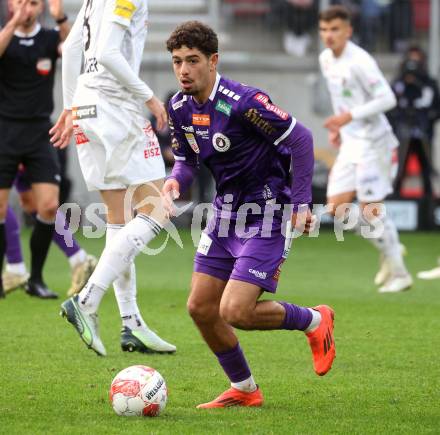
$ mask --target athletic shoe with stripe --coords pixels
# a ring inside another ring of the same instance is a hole
[[[232,387],[226,391],[219,396],[217,398],[210,402],[198,405],[197,408],[200,409],[223,408],[235,406],[252,407],[259,407],[263,405],[264,400],[261,391],[258,387],[255,391],[251,392],[245,392]]]
[[[64,302],[61,306],[60,315],[73,325],[82,340],[87,346],[100,356],[105,356],[106,352],[105,348],[99,336],[98,317],[96,313],[91,314],[87,313],[80,308],[78,301],[78,295],[75,295]]]
[[[135,351],[143,353],[172,353],[176,352],[176,346],[172,345],[161,338],[151,330],[133,330],[124,325],[121,331],[121,347],[123,351],[133,352]]]
[[[306,334],[312,353],[315,372],[320,376],[325,375],[331,368],[336,355],[334,338],[333,334],[334,326],[334,313],[333,309],[326,305],[321,305],[312,308],[321,313],[321,321],[318,327],[313,331]]]

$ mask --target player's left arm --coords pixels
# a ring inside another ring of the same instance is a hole
[[[386,112],[396,106],[397,102],[395,95],[387,81],[380,70],[375,60],[371,56],[366,56],[352,65],[352,71],[357,83],[367,96],[367,101],[349,111],[328,118],[323,125],[331,131],[336,131],[353,120],[363,119]]]
[[[313,139],[311,131],[304,126],[288,113],[274,104],[266,94],[258,93],[250,98],[246,98],[241,105],[240,111],[245,122],[252,130],[261,135],[271,144],[278,149],[281,154],[289,153],[292,157],[291,164],[292,175],[291,200],[293,207],[292,221],[295,227],[297,221],[297,215],[301,215],[301,219],[305,232],[309,232],[312,221],[310,206],[312,202],[312,181],[314,162]]]

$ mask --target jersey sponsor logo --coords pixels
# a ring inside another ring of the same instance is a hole
[[[19,41],[19,45],[24,45],[22,46],[30,47],[34,45],[34,39],[20,39]]]
[[[267,272],[264,272],[258,271],[254,269],[250,268],[248,271],[257,278],[260,279],[265,280],[267,277]]]
[[[49,58],[42,58],[37,61],[36,68],[39,75],[45,76],[49,75],[52,69],[52,60]]]
[[[133,14],[136,10],[136,6],[128,0],[116,0],[115,8],[114,10],[114,14],[127,19],[131,19]]]
[[[173,150],[177,151],[180,147],[180,145],[178,141],[175,137],[172,137],[171,144],[172,150]]]
[[[203,139],[209,139],[209,129],[205,129],[207,130],[196,130],[196,135],[201,137]]]
[[[183,104],[187,99],[187,98],[185,95],[182,99],[172,104],[172,106],[173,110],[177,110],[183,106]]]
[[[183,125],[181,126],[182,130],[183,130],[188,133],[194,133],[194,127],[192,126],[185,126]]]
[[[154,157],[160,157],[161,155],[160,145],[156,135],[150,122],[148,120],[143,128],[143,130],[147,139],[146,148],[144,151],[144,158],[147,159]]]
[[[97,118],[97,110],[96,105],[87,105],[89,106],[84,106],[72,107],[72,120],[79,120],[84,119]]]
[[[227,103],[223,100],[219,99],[216,105],[215,109],[220,112],[224,113],[225,115],[229,116],[231,115],[232,105]]]
[[[259,93],[255,95],[254,99],[261,103],[268,111],[270,111],[274,113],[279,117],[284,120],[288,120],[289,114],[277,106],[269,102],[269,98],[266,94]]]
[[[190,133],[185,133],[185,136],[190,146],[193,150],[194,152],[198,154],[200,153],[200,149],[199,148],[195,137],[194,134]]]
[[[193,114],[192,117],[192,121],[193,125],[206,126],[210,126],[210,115],[208,114]]]
[[[85,59],[84,68],[84,72],[87,73],[93,73],[98,72],[98,62],[95,56],[91,58],[89,58]]]
[[[75,140],[76,145],[78,146],[89,142],[89,140],[79,125],[73,125],[73,132]]]
[[[228,137],[221,133],[215,133],[212,139],[213,146],[216,150],[220,152],[224,152],[228,151],[231,145],[231,141]]]
[[[249,109],[244,115],[246,119],[266,134],[268,135],[272,135],[276,130],[268,121],[264,120],[260,113],[257,109]]]

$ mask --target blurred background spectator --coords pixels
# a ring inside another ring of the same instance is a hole
[[[411,46],[405,54],[397,76],[392,83],[392,87],[397,99],[397,107],[388,115],[401,144],[399,151],[399,173],[396,179],[396,191],[399,192],[408,170],[408,162],[417,157],[423,182],[425,195],[432,195],[431,177],[433,173],[431,161],[433,140],[434,140],[434,124],[440,117],[440,97],[437,81],[429,76],[426,61],[426,54],[420,46]]]
[[[284,6],[285,28],[285,32],[283,38],[284,49],[286,53],[300,57],[305,55],[311,44],[313,36],[313,30],[316,29],[319,4],[319,0],[285,0],[283,6]]]

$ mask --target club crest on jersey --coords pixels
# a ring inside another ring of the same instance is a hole
[[[39,75],[45,76],[49,75],[52,69],[52,60],[49,58],[42,58],[44,59],[39,59],[36,65],[36,68]]]
[[[206,126],[210,126],[210,115],[208,114],[193,114],[192,117],[192,121],[193,125]]]
[[[213,146],[216,150],[220,152],[224,152],[228,151],[231,145],[231,141],[228,137],[221,133],[215,133],[212,139]]]
[[[190,133],[185,133],[185,136],[190,146],[193,150],[194,152],[198,154],[200,153],[200,149],[199,148],[195,137],[194,134]]]
[[[269,98],[266,94],[259,93],[255,95],[254,99],[261,103],[267,110],[272,112],[276,114],[279,117],[284,120],[288,120],[289,114],[277,106],[269,102]]]

